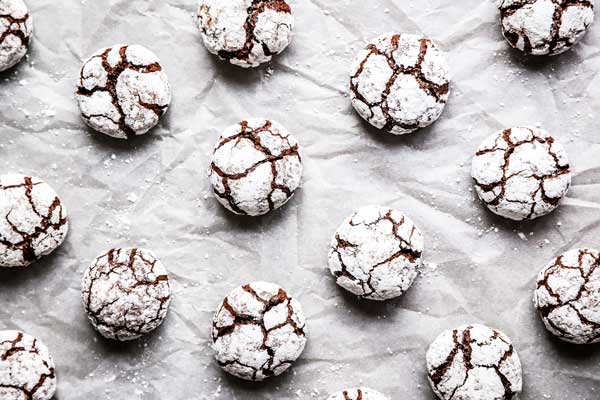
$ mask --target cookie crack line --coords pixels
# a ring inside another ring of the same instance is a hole
[[[22,46],[28,47],[30,40],[28,35],[21,29],[14,29],[13,25],[17,25],[26,24],[30,17],[28,12],[24,17],[20,18],[16,18],[9,14],[7,15],[0,15],[0,19],[8,20],[8,29],[0,35],[0,44],[3,43],[6,38],[11,35],[18,37],[20,39]]]

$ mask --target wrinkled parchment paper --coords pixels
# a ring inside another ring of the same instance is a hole
[[[25,270],[0,271],[0,328],[19,328],[42,339],[51,350],[58,368],[59,389],[55,399],[133,399],[156,400],[219,399],[324,399],[333,391],[359,385],[375,388],[395,399],[434,399],[426,379],[424,358],[427,346],[441,331],[464,323],[484,322],[510,335],[524,364],[524,399],[591,400],[600,398],[600,346],[579,347],[557,341],[548,334],[531,306],[535,275],[555,254],[577,246],[600,247],[600,139],[597,124],[600,107],[600,24],[595,24],[579,47],[556,58],[528,58],[510,49],[501,35],[495,2],[488,0],[292,0],[297,20],[293,45],[267,68],[245,71],[218,61],[203,48],[193,18],[196,5],[194,0],[28,0],[35,22],[35,38],[27,61],[0,76],[0,171],[35,174],[53,185],[70,210],[71,231],[65,244],[51,256]],[[425,32],[447,51],[453,74],[452,96],[443,117],[432,127],[406,137],[390,137],[371,128],[354,113],[346,94],[348,64],[367,39],[388,31]],[[309,344],[304,354],[289,373],[261,384],[249,384],[226,376],[213,361],[208,336],[212,315],[222,298],[235,286],[255,280],[277,281],[302,302],[309,321]],[[575,172],[573,188],[556,213],[532,223],[510,223],[493,216],[476,200],[470,180],[470,160],[480,141],[497,130],[519,124],[539,124],[554,133],[567,148]],[[206,176],[209,155],[221,129],[248,116],[269,117],[281,122],[301,140],[305,164],[303,186],[288,206],[261,219],[232,217],[212,198]],[[325,265],[331,235],[342,220],[357,207],[374,203],[396,207],[410,215],[426,236],[425,267],[411,290],[400,300],[379,304],[356,300],[337,288]],[[72,94],[81,60],[99,48],[118,43],[140,43],[158,53],[175,91],[173,105],[159,127],[146,136],[130,142],[109,139],[85,129]],[[111,247],[132,245],[152,248],[171,272],[175,294],[167,320],[158,331],[135,343],[116,344],[102,339],[90,326],[80,303],[81,272],[97,254]]]

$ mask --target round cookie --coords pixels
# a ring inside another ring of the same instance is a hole
[[[503,34],[512,47],[533,55],[556,55],[565,52],[582,39],[594,19],[594,0],[503,0],[500,5],[501,21]]]
[[[271,60],[273,55],[281,53],[291,41],[294,19],[291,8],[286,0],[201,0],[197,13],[198,22],[204,44],[211,53],[217,55],[221,59],[245,68],[256,67]]]
[[[226,129],[219,139],[214,149],[209,170],[209,178],[216,198],[224,207],[238,215],[258,216],[263,215],[284,205],[293,195],[300,183],[303,170],[298,141],[278,122],[262,119],[248,119]]]
[[[0,267],[25,267],[41,257],[49,254],[62,244],[68,232],[67,212],[56,193],[49,185],[37,178],[18,174],[0,175]]]
[[[213,318],[212,334],[213,348],[217,362],[228,373],[242,379],[253,381],[261,381],[267,378],[280,375],[290,367],[293,362],[299,358],[306,344],[306,334],[305,317],[300,304],[277,285],[264,282],[255,282],[234,289],[224,300]]]
[[[511,400],[517,398],[522,389],[522,372],[520,360],[510,340],[501,332],[483,325],[475,324],[445,331],[436,338],[427,351],[426,357],[429,381],[435,394],[442,400],[458,399],[463,400]]]
[[[377,38],[358,54],[352,65],[350,81],[350,95],[353,106],[360,116],[378,129],[383,129],[395,135],[406,134],[428,126],[434,122],[441,116],[449,96],[449,69],[444,55],[430,39],[411,34],[386,34]]]
[[[366,388],[358,388],[354,389],[350,389],[340,392],[332,394],[327,400],[388,400],[388,398],[382,394],[374,390]]]
[[[82,288],[82,295],[84,307],[93,326],[105,338],[121,341],[133,340],[156,329],[165,319],[171,299],[170,285],[167,270],[151,251],[145,249],[129,248],[115,248],[97,257],[84,273]]]
[[[475,182],[476,191],[479,197],[493,213],[512,220],[531,220],[548,214],[556,208],[561,200],[567,193],[571,183],[571,174],[569,162],[564,148],[547,132],[540,129],[524,127],[518,127],[505,130],[489,137],[480,145],[472,162],[472,176]]]
[[[361,298],[383,301],[400,296],[409,289],[417,275],[424,246],[422,234],[409,218],[399,211],[379,206],[368,206],[358,210],[344,221],[334,235],[329,252],[328,263],[331,272],[336,278],[337,284]]]
[[[552,334],[565,341],[578,344],[600,343],[600,251],[593,249],[574,249],[566,252],[553,260],[539,274],[534,295],[534,303],[546,327]]]
[[[26,4],[21,0],[0,0],[0,72],[4,71],[18,64],[26,54],[33,31],[33,23]]]
[[[171,89],[166,75],[156,55],[141,45],[118,45],[99,50],[83,64],[78,81],[76,96],[83,119],[92,129],[115,138],[124,139],[144,134],[157,125],[161,117],[167,110],[171,100]]]
[[[47,348],[41,341],[23,332],[12,330],[0,331],[0,400],[49,400],[53,398],[56,390],[57,382],[55,366]]]

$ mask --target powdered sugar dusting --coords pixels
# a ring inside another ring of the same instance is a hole
[[[332,394],[327,400],[388,400],[388,398],[382,394],[374,390],[367,388],[352,388],[354,389],[349,389],[336,393]]]
[[[27,52],[28,47],[33,31],[33,26],[32,19],[25,4],[22,0],[0,0],[0,72],[8,69],[20,62]]]

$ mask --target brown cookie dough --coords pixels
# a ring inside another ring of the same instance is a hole
[[[33,31],[32,19],[30,15],[27,7],[22,0],[0,0],[0,72],[4,71],[18,64],[27,52]]]

